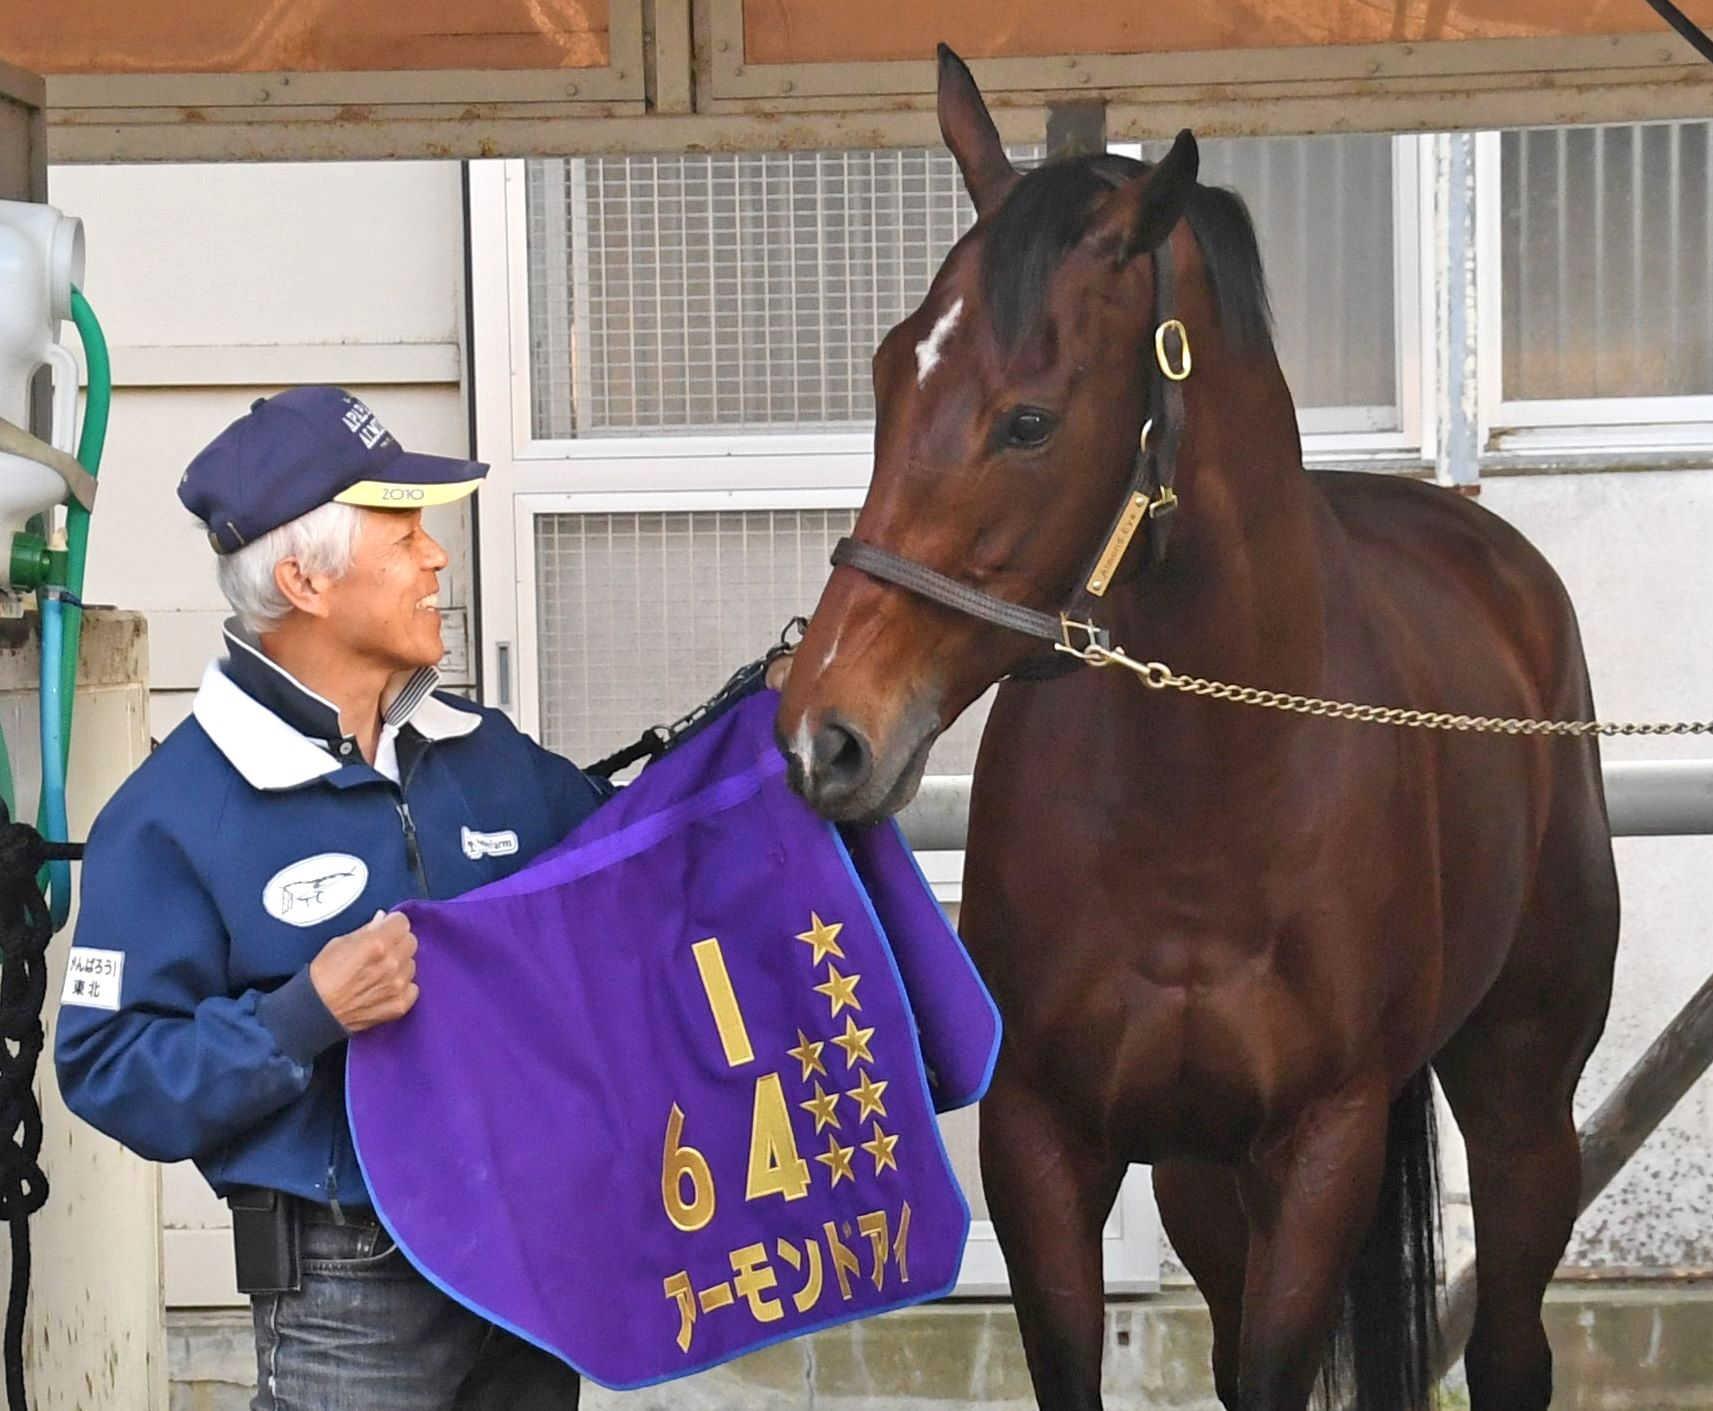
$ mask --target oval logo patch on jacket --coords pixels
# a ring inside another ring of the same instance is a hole
[[[368,866],[358,857],[344,853],[323,853],[297,861],[276,872],[263,888],[262,903],[269,914],[286,923],[301,927],[313,926],[338,914],[354,903],[364,890],[368,879]]]

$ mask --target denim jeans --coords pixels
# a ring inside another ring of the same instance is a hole
[[[383,1229],[360,1215],[343,1226],[332,1223],[330,1212],[308,1211],[301,1232],[302,1279],[300,1292],[252,1297],[259,1383],[251,1411],[576,1411],[579,1384],[576,1374],[555,1358],[504,1332],[447,1297],[416,1272]]]

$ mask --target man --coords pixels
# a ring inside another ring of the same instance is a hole
[[[148,1159],[193,1161],[233,1207],[239,1286],[252,1294],[258,1361],[257,1411],[428,1411],[501,1406],[546,1410],[576,1405],[575,1374],[456,1304],[416,1274],[375,1219],[342,1104],[346,1037],[407,1014],[417,997],[410,926],[387,909],[412,896],[448,897],[508,874],[565,834],[600,803],[605,787],[519,733],[502,715],[433,691],[443,647],[436,589],[448,556],[422,525],[421,509],[472,493],[486,466],[405,452],[361,401],[333,387],[306,387],[258,401],[189,465],[179,497],[206,526],[230,604],[226,660],[209,667],[188,718],[114,796],[93,827],[84,865],[74,972],[62,1000],[56,1055],[61,1087],[71,1109]]]

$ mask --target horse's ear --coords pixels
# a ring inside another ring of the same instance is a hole
[[[937,109],[942,138],[956,160],[979,217],[997,206],[1018,176],[1006,154],[996,128],[968,67],[944,42],[938,46],[938,84]]]
[[[1100,237],[1115,242],[1119,265],[1160,246],[1182,218],[1196,184],[1199,167],[1199,149],[1193,134],[1187,129],[1180,132],[1167,156],[1144,174],[1128,182],[1112,196],[1098,223]]]

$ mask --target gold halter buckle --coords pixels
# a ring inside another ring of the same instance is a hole
[[[1193,364],[1190,342],[1186,327],[1180,320],[1173,318],[1162,322],[1156,330],[1155,345],[1158,364],[1163,375],[1175,382],[1184,382],[1191,374]],[[1174,367],[1166,345],[1167,332],[1175,333],[1179,341],[1181,360],[1179,366]]]
[[[1100,641],[1100,629],[1091,622],[1072,619],[1066,614],[1060,613],[1061,640],[1055,644],[1055,650],[1068,654],[1090,665],[1102,666],[1108,664]],[[1082,634],[1083,642],[1079,645],[1073,636],[1078,633]]]

